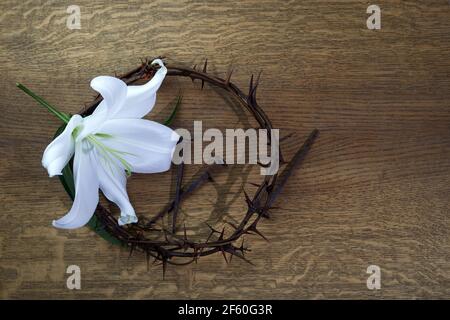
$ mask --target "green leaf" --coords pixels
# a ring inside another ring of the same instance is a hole
[[[64,168],[62,171],[62,175],[58,176],[64,188],[72,200],[73,201],[75,197],[75,189],[74,184],[73,175],[71,167],[72,159]],[[57,131],[54,137],[55,138],[60,134],[61,134],[64,129],[66,125],[65,123],[64,125],[60,126]]]
[[[114,245],[119,245],[123,246],[126,244],[112,235],[105,230],[104,227],[98,219],[96,215],[93,215],[89,222],[87,224],[89,227],[101,237],[108,242]]]
[[[75,188],[73,174],[72,170],[73,162],[73,157],[62,171],[62,175],[58,176],[64,188],[72,200],[73,201],[75,197]],[[101,223],[98,219],[96,215],[93,215],[89,222],[87,224],[92,230],[105,240],[112,244],[117,245],[124,245],[124,243],[106,231]],[[59,127],[54,137],[55,138],[65,129],[66,124]]]
[[[46,100],[39,96],[31,90],[24,85],[16,82],[16,86],[34,99],[40,104],[46,108],[46,109],[57,117],[65,123],[68,123],[71,117],[69,115],[59,111],[53,106],[46,101]]]
[[[170,115],[164,122],[164,125],[170,125],[173,121],[177,112],[182,101],[182,96],[181,91],[178,95],[169,105],[174,105],[174,106]]]

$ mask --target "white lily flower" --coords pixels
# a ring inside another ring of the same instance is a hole
[[[72,116],[64,131],[48,145],[43,154],[42,164],[47,170],[50,176],[61,175],[61,171],[74,155],[73,165],[75,189],[75,197],[72,208],[65,216],[53,222],[54,227],[66,229],[72,229],[84,226],[94,214],[99,200],[98,189],[102,190],[103,194],[120,208],[119,225],[137,222],[137,218],[126,191],[127,176],[130,172],[143,173],[154,173],[166,171],[170,168],[172,156],[179,138],[178,134],[171,129],[161,124],[141,118],[151,111],[155,103],[156,93],[165,77],[167,70],[162,61],[158,59],[152,62],[159,64],[160,68],[148,83],[138,86],[127,86],[123,81],[113,77],[101,76],[94,78],[91,82],[91,87],[102,95],[103,99],[92,115],[83,118],[79,115]]]

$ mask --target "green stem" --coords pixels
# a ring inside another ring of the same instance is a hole
[[[16,86],[34,99],[52,113],[65,123],[67,124],[70,120],[70,116],[64,113],[59,111],[54,107],[51,105],[41,97],[36,94],[28,88],[22,84],[20,83],[16,83]]]

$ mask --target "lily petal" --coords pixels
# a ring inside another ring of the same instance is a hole
[[[85,117],[83,123],[83,128],[77,137],[77,142],[80,141],[90,134],[94,134],[100,129],[102,124],[109,118],[113,118],[115,113],[123,107],[127,94],[127,85],[122,80],[108,76],[98,76],[91,81],[91,87],[99,93],[104,98],[94,111],[92,115]]]
[[[91,152],[93,147],[88,141],[85,140],[75,145],[74,169],[75,198],[71,209],[65,216],[53,222],[53,226],[64,229],[74,229],[84,226],[90,219],[93,215],[97,206],[99,199],[98,189],[99,187],[99,181],[97,171],[97,165],[95,162],[95,157],[93,152]]]
[[[130,202],[126,189],[126,182],[127,180],[125,170],[121,167],[119,162],[114,164],[108,163],[108,159],[106,159],[96,151],[97,163],[98,163],[97,170],[99,180],[100,188],[105,196],[107,198],[118,206],[121,211],[121,216],[119,220],[119,225],[124,225],[124,224],[137,222],[137,218],[134,210]]]
[[[43,167],[47,169],[49,176],[52,177],[56,175],[61,175],[62,170],[70,160],[74,152],[74,140],[72,134],[73,130],[82,122],[82,117],[79,115],[74,115],[70,119],[63,132],[50,143],[45,150],[43,155],[42,162]]]
[[[157,59],[152,62],[152,64],[158,64],[160,67],[150,81],[143,85],[137,85],[139,86],[132,85],[128,86],[127,95],[123,106],[110,118],[142,118],[152,110],[155,104],[157,91],[160,87],[167,73],[167,69],[161,59]]]
[[[119,151],[124,160],[131,166],[131,171],[138,173],[154,173],[166,171],[170,168],[172,157],[177,143],[180,137],[177,133],[168,127],[153,121],[142,119],[112,119],[105,122],[102,128],[101,132],[111,136],[101,141],[110,148]]]
[[[96,109],[93,114],[101,113],[107,111],[109,115],[109,117],[113,117],[115,113],[119,111],[123,105],[125,101],[127,94],[127,85],[121,80],[117,78],[109,76],[98,76],[91,81],[91,87],[96,91],[100,93],[103,98],[104,103],[101,103]]]
[[[94,78],[91,82],[91,87],[102,95],[103,100],[93,113],[93,115],[99,115],[107,112],[109,119],[130,118],[141,118],[151,111],[154,106],[156,99],[156,93],[163,81],[167,73],[167,69],[161,59],[155,59],[151,64],[158,64],[160,67],[149,82],[143,85],[132,85],[128,86],[120,79],[108,76],[102,76]]]

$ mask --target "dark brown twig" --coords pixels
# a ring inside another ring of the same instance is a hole
[[[172,215],[173,215],[172,229],[172,233],[176,233],[176,221],[179,209],[179,207],[181,199],[181,193],[182,183],[184,172],[184,161],[177,166],[177,172],[176,189],[175,194],[174,207]]]

